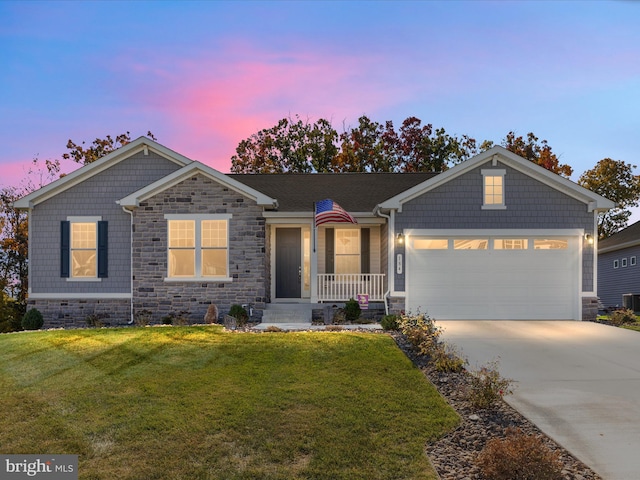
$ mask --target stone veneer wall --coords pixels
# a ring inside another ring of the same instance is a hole
[[[598,297],[582,297],[582,321],[594,321],[597,319],[598,311]]]
[[[42,313],[44,321],[43,328],[58,328],[87,327],[87,316],[96,315],[104,325],[112,326],[125,325],[131,320],[130,311],[130,300],[126,299],[71,299],[67,300],[35,299],[28,299],[28,309],[36,308]]]
[[[133,226],[134,316],[145,310],[150,311],[154,323],[160,322],[163,316],[185,313],[191,321],[202,322],[210,304],[216,304],[220,316],[225,315],[233,304],[250,304],[253,308],[253,320],[260,320],[267,300],[266,280],[268,275],[265,230],[265,220],[262,214],[263,210],[255,201],[202,175],[198,174],[158,194],[144,202],[134,211]],[[193,282],[167,281],[167,223],[164,214],[232,214],[229,224],[229,272],[230,282],[207,280]]]

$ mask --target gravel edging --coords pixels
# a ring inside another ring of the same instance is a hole
[[[407,356],[424,374],[439,392],[461,417],[461,422],[456,428],[437,441],[426,446],[426,452],[441,480],[487,480],[475,464],[475,460],[487,441],[493,438],[503,438],[506,427],[515,427],[521,429],[524,433],[539,436],[548,448],[559,453],[563,469],[563,478],[569,480],[603,480],[600,476],[547,436],[537,427],[504,401],[499,402],[490,409],[474,410],[466,399],[464,393],[468,384],[468,373],[464,372],[458,374],[437,372],[428,362],[428,358],[423,355],[418,355],[413,347],[400,332],[392,334],[398,346]]]

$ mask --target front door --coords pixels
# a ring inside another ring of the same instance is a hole
[[[301,259],[301,228],[276,228],[276,298],[301,298],[301,276],[302,272]]]

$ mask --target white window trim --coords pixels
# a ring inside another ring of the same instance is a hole
[[[348,230],[358,230],[357,242],[358,254],[357,252],[358,260],[358,272],[352,272],[348,274],[361,274],[362,253],[361,250],[361,229],[359,228],[348,227],[339,227],[334,229],[334,271],[337,270],[338,257],[352,256],[356,256],[356,254],[338,254],[336,245],[338,241],[338,232]]]
[[[613,262],[613,269],[618,269],[619,267],[619,261],[618,259],[614,259]]]
[[[636,256],[630,256],[629,263],[630,266],[635,266],[637,263]]]
[[[70,246],[69,259],[70,264],[69,267],[69,277],[65,278],[66,282],[102,282],[102,278],[98,277],[98,246],[97,244],[98,222],[103,220],[101,216],[67,216],[66,220],[71,224],[76,223],[95,223],[96,233],[96,277],[73,277],[73,264],[72,266],[73,257],[71,254],[72,250]],[[72,238],[70,238],[71,242]]]
[[[625,257],[624,256],[621,260],[621,266],[622,268],[626,268],[627,266],[627,258]]]
[[[483,193],[481,209],[486,210],[502,210],[506,209],[505,196],[505,183],[506,169],[481,169]],[[486,186],[485,179],[489,176],[502,176],[502,204],[485,204],[486,194]]]
[[[190,220],[195,221],[195,237],[196,243],[195,247],[196,259],[196,274],[199,269],[199,264],[201,257],[201,248],[200,244],[201,238],[201,222],[204,220],[227,220],[227,265],[226,272],[230,272],[229,264],[230,256],[230,228],[229,222],[232,218],[232,214],[165,214],[164,219],[168,222],[174,220]],[[207,283],[233,282],[232,276],[220,277],[214,277],[197,275],[193,277],[170,277],[167,269],[167,273],[164,282],[171,283],[188,283],[190,282]],[[168,239],[169,231],[167,227],[167,246],[166,255],[168,268],[169,244]]]

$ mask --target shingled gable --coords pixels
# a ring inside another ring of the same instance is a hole
[[[201,174],[210,179],[215,181],[224,186],[255,200],[258,205],[270,208],[277,208],[278,204],[277,200],[226,175],[208,166],[194,160],[193,162],[147,186],[117,201],[118,204],[124,207],[131,208],[139,206],[139,203],[197,174]]]
[[[90,164],[84,166],[40,189],[14,202],[14,208],[28,209],[55,196],[64,191],[102,172],[139,152],[145,151],[151,151],[182,167],[191,164],[192,160],[151,140],[146,137],[142,136]]]
[[[598,242],[598,253],[605,253],[623,249],[640,245],[640,221],[639,221],[612,235]]]
[[[615,203],[578,185],[573,182],[513,153],[501,146],[496,146],[459,164],[446,171],[387,200],[380,203],[377,208],[382,211],[395,210],[402,211],[403,204],[444,184],[451,180],[472,170],[490,161],[494,164],[499,162],[531,177],[550,187],[555,189],[586,204],[589,212],[605,210],[615,207]]]

